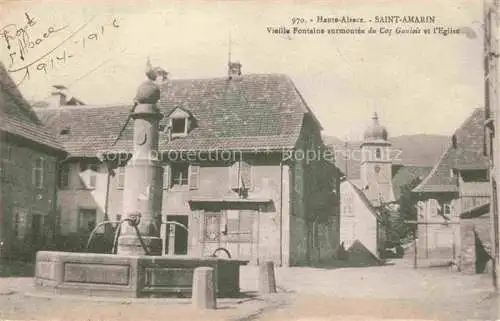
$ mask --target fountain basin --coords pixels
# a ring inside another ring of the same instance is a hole
[[[79,294],[91,296],[140,297],[156,297],[176,295],[191,295],[194,269],[198,267],[210,267],[214,268],[217,297],[233,297],[239,294],[239,274],[241,265],[246,265],[249,261],[212,257],[168,256],[127,256],[108,254],[81,253],[41,251],[37,253],[35,273],[35,285],[37,290],[46,291],[57,294]]]

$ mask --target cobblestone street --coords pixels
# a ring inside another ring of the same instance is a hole
[[[219,310],[203,312],[192,310],[189,299],[113,299],[101,300],[97,298],[82,300],[74,297],[56,298],[49,296],[43,297],[34,292],[31,278],[0,277],[0,320],[158,320],[166,318],[180,320],[376,320],[384,319],[401,320],[496,320],[496,301],[491,292],[491,281],[488,275],[465,275],[442,268],[422,269],[415,270],[403,262],[381,267],[331,269],[299,268],[276,268],[276,274],[279,294],[266,297],[234,299],[222,299],[218,301]],[[253,267],[243,267],[241,273],[241,287],[246,294],[255,293],[258,284],[257,269]]]

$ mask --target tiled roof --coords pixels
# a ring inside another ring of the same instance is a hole
[[[6,132],[10,134],[22,137],[29,140],[56,150],[62,150],[63,146],[57,141],[37,117],[29,103],[25,100],[2,63],[0,63],[0,131]]]
[[[191,113],[196,118],[196,127],[185,136],[168,141],[166,133],[160,136],[159,149],[164,151],[168,150],[183,151],[251,149],[278,149],[295,147],[302,126],[304,115],[309,114],[315,119],[312,113],[291,80],[285,75],[245,75],[238,79],[229,80],[225,78],[178,80],[173,80],[162,88],[162,96],[158,105],[162,114],[166,115],[179,106]],[[39,109],[35,110],[42,120],[52,131],[73,157],[94,157],[98,152],[111,151],[130,151],[132,146],[132,122],[127,126],[116,146],[112,146],[121,128],[125,123],[132,105],[102,107],[82,106]],[[61,129],[69,128],[69,133],[61,136]],[[160,120],[160,125],[166,125],[167,119]]]
[[[400,199],[401,193],[401,188],[406,185],[413,181],[414,179],[419,178],[422,180],[429,174],[433,167],[411,166],[413,165],[405,166],[397,165],[393,165],[392,168],[393,172],[392,183],[394,198],[396,200]],[[362,184],[362,179],[350,179],[348,180],[358,188],[360,188]],[[346,175],[344,174],[341,169],[342,175]]]
[[[485,214],[489,214],[490,210],[490,202],[483,204],[475,207],[464,212],[460,213],[459,217],[463,219],[471,218],[475,218],[481,216]]]
[[[484,131],[484,110],[478,107],[467,120],[457,130],[454,135],[457,138],[455,147],[451,141],[448,147],[430,173],[413,191],[416,192],[458,192],[458,187],[456,183],[456,178],[451,175],[452,169],[462,169],[466,168],[481,169],[488,169],[488,159],[483,155]]]
[[[408,166],[404,166],[399,168],[393,176],[392,181],[393,190],[396,201],[401,197],[401,188],[406,185],[412,182],[413,180],[418,179],[423,180],[432,171],[432,167]]]
[[[353,183],[351,181],[347,180],[347,183],[351,185],[356,193],[369,211],[378,219],[380,219],[380,217],[377,211],[363,192],[360,188]]]

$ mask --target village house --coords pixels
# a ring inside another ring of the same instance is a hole
[[[385,239],[384,228],[378,209],[372,205],[361,189],[349,180],[344,180],[341,184],[341,220],[340,239],[344,248],[349,254],[349,260],[352,262],[363,262],[369,264],[380,262],[382,261],[380,250]]]
[[[430,171],[431,170],[424,167],[412,166],[404,166],[395,156],[399,154],[393,149],[388,137],[388,130],[380,124],[378,115],[375,113],[370,124],[364,132],[364,139],[357,149],[343,149],[344,157],[338,155],[338,163],[344,161],[343,168],[339,169],[344,172],[344,179],[341,184],[341,208],[340,239],[346,250],[350,251],[351,247],[356,244],[356,253],[360,253],[361,248],[366,252],[368,261],[381,260],[388,236],[391,231],[385,222],[381,209],[383,207],[393,212],[398,210],[395,203],[399,200],[401,193],[401,188]]]
[[[165,254],[211,255],[220,247],[227,249],[232,257],[248,260],[253,264],[270,260],[281,266],[312,264],[331,257],[339,243],[339,181],[331,154],[326,155],[321,136],[321,125],[293,83],[287,76],[272,74],[242,74],[240,63],[230,63],[227,77],[208,79],[174,79],[161,84],[161,97],[158,106],[164,117],[160,122],[159,155],[154,155],[162,161],[163,176],[154,190],[162,190],[162,234]],[[80,247],[96,224],[105,220],[116,220],[128,215],[122,211],[125,176],[124,165],[130,158],[134,138],[131,125],[126,125],[132,105],[98,106],[81,105],[67,106],[63,102],[55,106],[36,109],[38,115],[70,154],[60,169],[59,198],[60,223],[62,238],[73,250]],[[305,152],[315,150],[315,159],[306,159]],[[176,226],[165,224],[166,220],[181,223]],[[97,232],[103,236],[106,229],[102,228]]]
[[[63,148],[40,121],[28,102],[22,96],[4,66],[0,62],[0,197],[0,256],[19,259],[31,259],[37,250],[47,248],[53,245],[54,237],[57,232],[57,188],[56,179],[60,161],[66,157]]]
[[[467,266],[475,265],[476,257],[484,260],[484,253],[476,255],[476,251],[490,252],[489,222],[487,209],[491,194],[488,171],[488,160],[484,153],[484,110],[476,109],[456,131],[452,136],[448,147],[430,173],[413,191],[419,200],[418,206],[417,249],[417,257],[420,262],[428,262],[439,263],[454,262],[465,269],[471,269]],[[487,265],[483,261],[482,266]]]

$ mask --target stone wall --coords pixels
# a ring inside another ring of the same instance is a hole
[[[28,144],[23,141],[3,136],[0,144],[3,148],[1,157],[2,167],[1,176],[2,210],[2,219],[0,233],[0,237],[6,244],[6,251],[8,255],[17,258],[31,258],[36,250],[53,247],[54,237],[57,229],[56,222],[56,186],[58,159],[54,151],[34,144]],[[41,186],[35,186],[34,179],[34,165],[38,158],[42,158],[43,180]],[[6,152],[8,147],[10,151]]]
[[[419,224],[417,227],[418,243],[418,249],[417,254],[419,259],[429,259],[435,262],[447,262],[457,260],[460,249],[460,229],[458,215],[462,209],[460,200],[456,194],[452,193],[442,193],[440,194],[430,194],[420,203],[418,216],[420,222],[430,224]],[[443,218],[441,214],[444,210],[445,204],[449,204],[450,209],[450,213],[445,215],[447,219]]]
[[[478,217],[461,219],[460,225],[461,239],[460,264],[460,270],[463,272],[468,274],[481,273],[485,272],[486,264],[491,254],[490,215],[489,214],[485,214]]]

